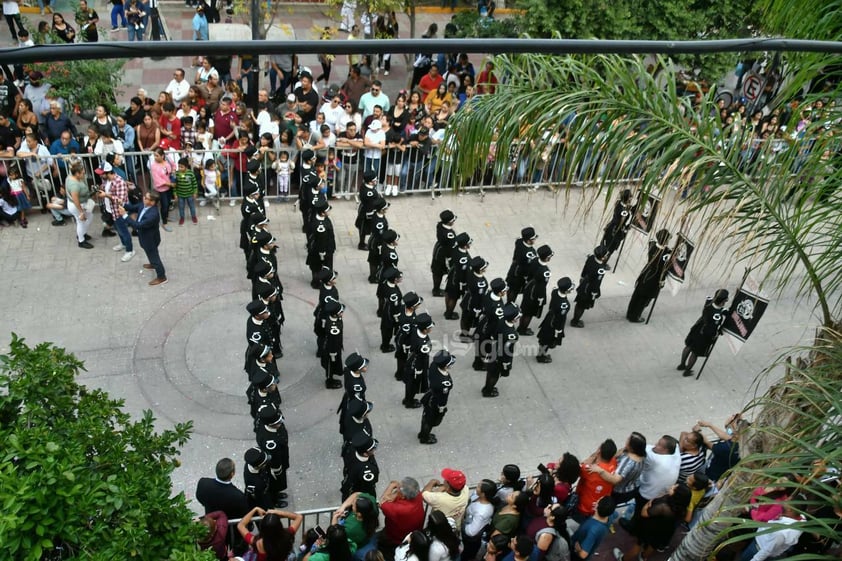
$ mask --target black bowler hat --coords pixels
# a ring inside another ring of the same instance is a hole
[[[537,238],[538,236],[535,231],[533,227],[526,227],[521,230],[521,238],[524,240],[532,240]]]
[[[383,278],[388,281],[392,281],[402,276],[402,272],[394,267],[387,267],[383,272]]]
[[[418,295],[414,292],[410,291],[403,295],[403,300],[406,307],[411,308],[415,308],[423,302],[423,298]]]
[[[336,315],[344,310],[344,305],[339,302],[335,300],[330,300],[325,304],[324,309],[327,314],[332,315]]]
[[[363,175],[364,181],[365,183],[369,183],[374,180],[378,178],[377,172],[376,172],[372,170],[366,170]]]
[[[433,358],[434,364],[440,368],[447,368],[451,366],[455,363],[456,359],[446,350],[439,350]]]
[[[368,359],[362,356],[355,352],[351,354],[346,358],[345,363],[346,367],[353,371],[359,371],[363,368],[368,364]]]
[[[374,209],[379,211],[389,207],[390,203],[381,197],[382,198],[378,198],[374,204]]]
[[[265,246],[271,244],[274,240],[274,238],[270,232],[262,230],[257,232],[253,238],[253,242],[261,246]]]
[[[567,293],[571,291],[574,287],[572,280],[568,277],[563,277],[557,281],[557,286],[559,291],[563,293]]]
[[[416,316],[416,324],[418,328],[423,330],[431,327],[435,324],[431,317],[428,313],[422,313]]]
[[[348,405],[348,411],[351,415],[353,417],[360,419],[365,415],[370,412],[373,408],[373,404],[370,402],[357,399],[350,399]]]
[[[451,223],[456,220],[457,217],[451,210],[447,209],[443,211],[439,215],[441,223],[447,224]]]
[[[508,321],[512,321],[518,318],[521,314],[519,307],[513,303],[507,303],[503,309],[503,317]]]
[[[265,277],[272,272],[272,268],[270,264],[266,261],[260,260],[254,265],[253,273],[259,277]]]
[[[319,282],[326,283],[334,279],[338,276],[338,273],[327,267],[324,267],[316,273],[316,278]]]
[[[538,257],[542,260],[546,260],[555,255],[550,246],[545,244],[539,247],[537,251]]]
[[[258,300],[254,300],[246,306],[248,312],[253,316],[261,315],[269,312],[268,308],[262,301]]]
[[[256,447],[252,447],[246,451],[244,455],[244,459],[245,463],[255,468],[262,466],[263,464],[267,462],[269,458],[267,454],[260,449]]]
[[[395,231],[390,228],[383,233],[382,238],[384,242],[388,244],[393,243],[400,238],[399,234]]]
[[[250,173],[255,173],[259,171],[261,167],[261,165],[259,161],[255,160],[250,160],[247,165],[247,171]]]
[[[270,387],[275,383],[275,379],[268,371],[264,370],[258,370],[252,378],[252,384],[259,389],[266,390]]]
[[[265,425],[274,425],[282,423],[284,420],[283,416],[279,408],[274,403],[270,403],[259,407],[258,416]]]
[[[502,292],[507,291],[508,287],[504,279],[498,277],[492,280],[490,284],[491,291],[497,294]]]
[[[352,441],[352,445],[357,452],[370,452],[375,450],[378,445],[378,441],[364,433],[361,432],[354,437]]]
[[[470,245],[473,241],[469,234],[466,232],[462,232],[456,236],[455,241],[456,245],[460,247]]]
[[[489,264],[486,260],[479,256],[476,256],[471,259],[470,265],[471,269],[478,272],[483,270],[487,268]]]

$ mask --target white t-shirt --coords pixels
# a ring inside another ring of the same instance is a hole
[[[494,512],[494,508],[492,504],[488,503],[482,503],[474,499],[476,495],[475,493],[465,512],[464,519],[464,533],[469,536],[476,537],[485,526],[491,522]]]
[[[178,105],[181,101],[187,97],[190,85],[185,79],[179,82],[174,79],[172,79],[165,90],[166,92],[171,94],[174,103]]]
[[[4,15],[9,15],[20,14],[20,8],[18,2],[14,0],[8,1],[10,0],[3,0],[3,11]]]
[[[372,143],[376,143],[385,142],[385,133],[381,130],[376,131],[368,130],[365,136],[365,140]],[[371,148],[367,147],[364,152],[364,156],[371,159],[380,159],[382,154],[381,148]]]
[[[654,499],[667,493],[672,485],[676,483],[680,468],[680,452],[677,446],[675,452],[671,455],[654,453],[654,445],[650,444],[646,448],[647,452],[642,473],[640,477],[639,492],[645,499]]]

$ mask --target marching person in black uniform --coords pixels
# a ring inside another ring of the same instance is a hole
[[[325,304],[330,301],[339,302],[339,293],[336,284],[338,273],[328,268],[323,268],[315,275],[320,285],[320,289],[319,298],[313,312],[314,318],[314,334],[316,335],[317,349],[316,356],[320,357],[324,341],[325,331],[325,326],[327,315],[324,309]]]
[[[260,246],[257,240],[257,233],[264,231],[271,234],[268,230],[269,219],[256,211],[247,218],[246,236],[247,235],[249,246],[246,252],[247,256],[246,261],[246,266],[247,278],[251,280],[253,277],[253,269],[258,259]]]
[[[601,283],[606,272],[610,271],[611,267],[607,263],[609,255],[607,249],[601,245],[594,249],[593,254],[589,255],[583,268],[575,300],[574,315],[570,323],[571,327],[584,328],[584,322],[580,321],[584,311],[593,307],[596,301],[601,295]]]
[[[515,241],[512,261],[505,280],[509,288],[507,296],[509,302],[514,302],[523,289],[529,274],[529,267],[532,262],[537,256],[534,247],[535,242],[538,237],[533,227],[526,227],[521,230],[521,238]]]
[[[522,315],[518,329],[518,335],[530,336],[535,333],[528,327],[533,317],[541,317],[546,299],[550,275],[548,264],[554,253],[549,245],[543,245],[537,249],[537,259],[531,263],[529,277],[523,289],[523,298],[521,308]]]
[[[311,223],[308,236],[308,250],[306,262],[311,271],[311,288],[319,288],[319,282],[315,275],[323,268],[333,269],[333,258],[336,248],[335,236],[332,222],[329,216],[331,207],[325,200],[317,200],[313,207],[314,217]]]
[[[302,165],[301,169],[299,195],[299,209],[302,215],[302,219],[303,223],[302,230],[305,234],[309,234],[310,224],[314,217],[313,206],[320,200],[326,201],[326,197],[321,191],[321,181],[315,169],[315,154],[312,150],[308,149],[302,152],[301,159]]]
[[[279,299],[279,294],[277,290],[274,286],[261,286],[258,295],[258,300],[264,303],[269,310],[270,314],[266,321],[269,325],[273,343],[272,347],[274,355],[279,358],[283,357],[281,337],[281,332],[284,320],[283,308]]]
[[[361,188],[356,220],[355,225],[359,234],[359,238],[358,249],[364,251],[369,249],[366,243],[366,238],[371,232],[371,228],[378,201],[385,201],[377,191],[377,173],[372,170],[366,170],[363,175],[364,182]]]
[[[388,231],[389,227],[388,221],[386,217],[386,212],[390,205],[385,199],[380,198],[375,203],[375,212],[371,221],[371,234],[368,244],[368,254],[367,261],[369,265],[369,274],[368,281],[373,284],[377,284],[377,270],[381,262],[381,246],[383,243],[383,235]]]
[[[448,209],[441,212],[439,216],[440,220],[436,227],[436,242],[434,246],[431,264],[431,269],[433,285],[432,293],[434,297],[441,297],[445,295],[444,291],[441,288],[442,281],[449,269],[451,255],[455,246],[456,232],[452,229],[457,217],[451,210]]]
[[[725,289],[718,289],[712,298],[707,296],[701,317],[695,322],[685,339],[685,346],[682,352],[681,361],[676,369],[682,371],[684,377],[690,377],[695,373],[692,369],[698,357],[707,357],[716,340],[720,334],[721,329],[728,313],[726,306],[729,299],[729,292]]]
[[[473,341],[471,330],[476,327],[477,319],[482,311],[483,299],[485,294],[488,290],[488,282],[484,275],[489,263],[479,255],[471,259],[470,264],[471,273],[466,275],[464,291],[460,306],[462,310],[460,325],[461,330],[460,337],[463,341]]]
[[[326,314],[324,343],[321,352],[321,364],[325,371],[325,388],[330,389],[338,389],[343,387],[342,381],[333,377],[341,375],[342,369],[343,329],[343,319],[344,305],[338,302],[331,301],[325,304],[324,309]]]
[[[288,434],[284,422],[284,418],[279,408],[273,404],[266,404],[258,412],[260,423],[256,438],[258,445],[263,452],[269,456],[269,470],[270,474],[269,487],[269,501],[282,509],[288,503],[283,499],[287,496],[284,492],[287,487],[287,471],[289,467],[289,449]]]
[[[279,372],[270,346],[262,344],[251,343],[247,348],[245,369],[248,378],[249,384],[246,390],[246,394],[247,400],[251,408],[251,412],[253,419],[257,420],[257,413],[259,409],[257,394],[258,388],[254,381],[259,380],[266,382],[266,380],[277,380],[279,377]],[[255,423],[255,431],[257,426]]]
[[[649,242],[647,263],[636,280],[635,288],[627,309],[627,319],[634,323],[641,323],[645,322],[642,316],[652,299],[657,297],[664,284],[666,275],[672,263],[671,258],[671,250],[667,245],[671,236],[668,230],[660,229],[655,236],[655,240]]]
[[[625,238],[628,231],[635,212],[632,191],[629,189],[625,189],[621,192],[620,199],[616,202],[611,220],[604,229],[604,235],[600,245],[606,248],[607,253],[606,262],[614,252],[617,250]]]
[[[258,299],[249,303],[246,308],[250,315],[247,321],[246,337],[248,345],[255,344],[266,345],[271,349],[274,345],[271,324],[267,321],[270,317],[270,311],[268,307],[265,303]]]
[[[273,361],[267,363],[267,368],[263,369],[256,369],[251,379],[252,389],[251,413],[254,421],[254,431],[257,432],[259,427],[258,411],[265,405],[272,404],[279,409],[282,401],[277,386],[279,379],[272,374],[277,374],[277,368]]]
[[[491,281],[489,291],[485,294],[481,313],[477,323],[476,335],[477,334],[475,357],[471,368],[476,371],[486,371],[494,335],[498,323],[503,317],[503,308],[505,304],[505,298],[508,288],[507,284],[503,279],[498,277]]]
[[[540,325],[537,337],[539,344],[539,352],[537,356],[537,363],[551,363],[552,359],[547,350],[561,346],[567,320],[567,315],[570,309],[570,303],[567,296],[574,289],[574,285],[569,277],[562,277],[557,283],[557,287],[552,291],[547,313]]]
[[[258,248],[251,257],[249,264],[248,274],[248,278],[253,279],[255,275],[254,270],[258,263],[262,261],[268,263],[272,272],[277,272],[277,259],[276,255],[277,247],[276,241],[272,234],[266,230],[260,230],[255,233],[252,243],[254,247]],[[279,287],[279,291],[283,291],[276,274],[275,276],[275,284]]]
[[[341,457],[345,460],[353,455],[353,449],[352,442],[361,434],[367,437],[373,437],[373,431],[369,415],[373,408],[373,404],[368,401],[352,399],[342,413],[341,418],[340,432],[343,438],[343,444],[341,450]],[[343,461],[344,466],[343,474],[344,476],[348,461]]]
[[[445,289],[445,298],[446,310],[443,317],[448,320],[454,320],[459,319],[459,314],[454,311],[459,299],[462,295],[466,287],[466,281],[467,277],[470,273],[470,267],[471,257],[469,250],[473,240],[465,231],[456,236],[455,241],[456,246],[452,254]]]
[[[340,489],[343,502],[354,492],[361,492],[368,493],[376,497],[376,485],[379,479],[379,469],[375,457],[375,452],[379,441],[362,433],[353,438],[352,445],[354,452],[347,457],[345,474]]]
[[[272,279],[274,274],[269,263],[259,259],[253,267],[251,276],[252,288],[252,298],[253,300],[258,298],[258,293],[261,293],[264,287],[276,288]]]
[[[252,447],[247,450],[244,455],[245,468],[243,473],[244,479],[244,492],[248,501],[249,510],[259,506],[265,510],[275,507],[269,499],[269,475],[268,471],[269,455],[257,447]],[[286,493],[278,493],[278,497],[282,501],[287,497]]]
[[[510,375],[514,356],[516,343],[519,339],[515,325],[520,316],[520,311],[517,305],[513,303],[507,303],[503,309],[503,319],[499,321],[493,340],[491,355],[486,372],[486,380],[482,392],[482,396],[492,398],[499,395],[496,385],[501,376],[506,377]]]
[[[345,435],[345,424],[346,412],[350,404],[357,402],[365,403],[366,399],[366,392],[367,386],[363,375],[367,370],[368,360],[357,353],[352,353],[345,359],[345,367],[343,376],[344,390],[343,396],[337,411],[339,415],[340,429],[340,434]],[[350,436],[344,439],[350,442]]]
[[[398,318],[395,328],[395,348],[396,368],[394,376],[396,380],[403,380],[405,365],[410,346],[411,334],[415,328],[416,315],[416,311],[423,301],[423,298],[419,296],[414,292],[408,292],[403,295],[403,309]]]
[[[244,192],[248,193],[252,192],[256,189],[260,196],[260,202],[264,215],[266,206],[265,197],[266,193],[264,177],[260,172],[261,168],[261,162],[252,158],[247,162],[247,173],[244,179]]]
[[[449,371],[456,359],[446,350],[440,350],[435,355],[428,371],[428,390],[421,400],[423,407],[420,431],[417,436],[421,444],[435,444],[437,440],[436,436],[431,432],[433,428],[440,425],[447,411],[447,405],[450,392],[453,387],[453,381]]]
[[[249,186],[247,183],[244,187],[251,190],[245,191],[245,196],[241,204],[240,243],[240,247],[244,252],[247,265],[249,260],[251,246],[248,232],[249,220],[252,215],[257,214],[265,218],[265,211],[260,199],[260,191],[254,186]]]
[[[382,274],[383,280],[378,286],[377,294],[379,305],[381,343],[380,348],[381,352],[386,353],[394,352],[396,348],[391,342],[402,307],[402,293],[399,285],[403,279],[401,271],[389,265]]]
[[[380,256],[380,262],[376,272],[376,280],[378,283],[382,282],[383,271],[391,267],[397,268],[399,261],[399,257],[397,251],[398,240],[400,239],[400,235],[392,229],[388,229],[381,235]]]
[[[405,393],[402,403],[405,408],[413,409],[421,406],[415,395],[426,391],[427,373],[432,345],[430,335],[434,322],[428,313],[417,314],[414,331],[410,335],[406,362],[404,368],[404,375]]]

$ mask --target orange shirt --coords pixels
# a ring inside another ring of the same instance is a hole
[[[595,511],[595,505],[602,497],[610,495],[613,490],[613,485],[607,482],[597,472],[591,473],[586,468],[587,464],[582,463],[580,467],[580,478],[576,490],[579,497],[577,508],[579,512],[587,516],[591,516]],[[606,471],[613,474],[617,467],[617,460],[613,458],[607,462],[597,462],[597,465],[601,467]]]

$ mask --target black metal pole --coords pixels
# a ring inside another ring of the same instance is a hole
[[[695,379],[699,380],[701,375],[716,344],[721,334],[718,332],[716,337],[708,350],[707,355]],[[743,278],[737,291],[741,290],[752,268],[746,266]]]
[[[654,309],[659,297],[660,292],[660,288],[654,299],[651,306],[646,320],[645,325],[648,325],[652,316]]]
[[[649,313],[646,320],[645,325],[648,325],[653,313],[653,311],[658,300],[661,291],[663,287],[661,286],[665,280],[663,276],[659,280],[659,290],[654,299],[650,308]],[[672,265],[675,260],[676,253],[678,248],[678,238],[675,247],[671,253],[670,257],[670,261],[669,265],[664,269],[668,272]],[[682,220],[682,227],[683,229],[684,220]]]
[[[619,262],[619,259],[622,253],[627,236],[628,232],[627,230],[626,232],[619,248],[618,249],[614,267],[611,271],[615,272]]]

